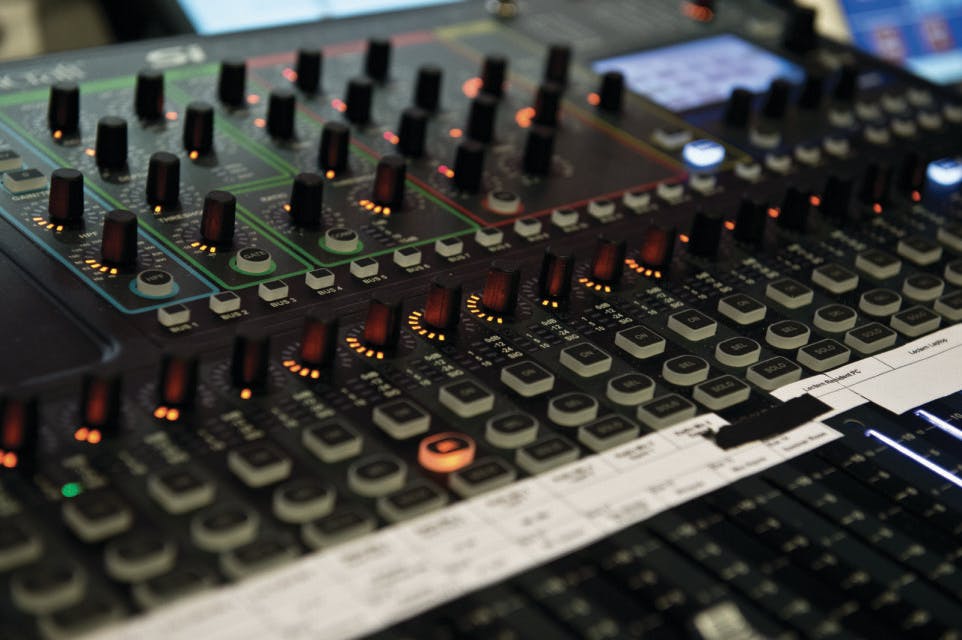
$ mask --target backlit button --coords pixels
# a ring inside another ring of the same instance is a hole
[[[721,341],[716,345],[715,354],[715,359],[726,366],[739,368],[748,366],[758,361],[761,353],[761,347],[756,341],[740,336],[738,336]]]
[[[211,552],[220,552],[229,550],[250,542],[256,537],[260,522],[258,514],[241,506],[228,504],[218,504],[194,516],[189,526],[194,544],[203,550]]]
[[[478,230],[475,234],[474,238],[476,243],[483,247],[487,248],[501,244],[504,239],[504,234],[501,229],[492,227],[486,227]]]
[[[243,273],[250,275],[262,275],[271,271],[274,265],[273,261],[269,252],[258,247],[249,246],[239,249],[234,258],[237,269]]]
[[[299,478],[279,486],[274,490],[272,500],[272,507],[275,517],[284,522],[302,524],[325,516],[333,510],[335,502],[336,492],[332,486],[316,478]]]
[[[662,429],[695,416],[697,412],[697,408],[692,402],[677,394],[669,394],[654,399],[639,406],[637,410],[637,418],[646,425],[654,429]]]
[[[897,312],[901,306],[902,299],[900,295],[888,289],[873,289],[862,294],[859,303],[859,309],[869,315],[877,317],[889,316]]]
[[[812,282],[822,287],[835,294],[842,294],[855,289],[858,284],[858,275],[835,263],[831,263],[815,268],[812,273]]]
[[[803,323],[792,320],[784,320],[769,325],[766,331],[766,342],[777,349],[796,349],[807,343],[811,334],[809,327]]]
[[[482,386],[471,380],[467,379],[451,383],[440,388],[438,398],[440,403],[461,418],[469,418],[477,416],[492,410],[494,406],[494,395]]]
[[[185,597],[211,587],[215,582],[214,576],[208,570],[191,567],[176,567],[168,572],[132,586],[132,595],[137,604],[146,609],[153,609],[164,605],[179,598]]]
[[[481,494],[512,483],[516,477],[516,471],[505,462],[497,458],[485,458],[471,465],[452,474],[449,478],[449,487],[460,496],[466,498]]]
[[[31,531],[15,520],[5,520],[0,525],[0,572],[4,572],[33,561],[40,557],[43,552],[43,541]]]
[[[934,302],[934,310],[950,321],[957,321],[962,320],[962,289],[943,296]]]
[[[282,279],[263,283],[258,286],[258,297],[265,302],[272,302],[286,298],[289,294],[289,287]]]
[[[377,275],[379,271],[379,262],[373,258],[365,257],[351,262],[349,267],[351,275],[361,280],[367,279]]]
[[[168,572],[173,568],[177,555],[176,545],[159,534],[139,532],[110,542],[106,547],[104,553],[104,564],[107,572],[113,579],[128,583],[140,582]]]
[[[709,364],[701,358],[691,355],[682,355],[668,360],[663,364],[662,375],[667,382],[679,386],[692,386],[706,380],[709,372]]]
[[[20,610],[35,615],[43,615],[69,606],[79,601],[83,597],[87,582],[86,576],[79,566],[57,561],[43,560],[40,564],[28,567],[13,575],[10,581],[10,595],[14,603]]]
[[[556,435],[552,435],[517,450],[515,460],[520,467],[532,475],[543,473],[556,467],[576,461],[579,456],[579,449],[567,439]]]
[[[230,313],[241,309],[241,299],[235,292],[221,292],[216,294],[211,295],[209,299],[209,307],[212,312],[218,314]]]
[[[393,262],[400,267],[404,268],[408,268],[416,266],[420,263],[422,258],[420,249],[413,247],[404,247],[394,251],[393,256]]]
[[[795,363],[781,356],[777,356],[759,363],[750,367],[746,370],[746,380],[768,392],[801,379],[802,369]]]
[[[273,444],[262,441],[254,441],[241,446],[229,452],[227,459],[228,468],[249,487],[256,488],[279,482],[289,477],[293,466],[292,461]]]
[[[618,415],[610,415],[583,426],[578,429],[578,440],[594,452],[600,452],[633,440],[639,435],[640,427],[629,419]]]
[[[535,218],[522,218],[515,221],[513,228],[515,233],[524,238],[530,238],[541,233],[542,228],[542,224],[540,220]]]
[[[868,355],[893,346],[898,338],[896,332],[882,324],[874,322],[861,326],[846,333],[844,339],[846,345],[855,349],[863,354]]]
[[[407,466],[402,460],[387,454],[377,454],[354,463],[348,470],[348,482],[350,489],[362,497],[374,497],[388,494],[401,489],[404,485],[407,472]]]
[[[423,480],[418,480],[411,485],[393,494],[379,498],[376,504],[377,511],[386,521],[394,523],[413,518],[436,510],[444,506],[447,502],[448,498],[447,494],[433,484]]]
[[[174,294],[176,285],[173,277],[169,272],[158,269],[149,269],[138,273],[135,281],[135,285],[138,293],[151,298],[161,298],[168,297]]]
[[[792,278],[783,278],[767,284],[765,296],[787,308],[794,309],[800,308],[812,303],[814,296],[812,289]]]
[[[855,261],[855,265],[857,269],[877,279],[882,280],[896,276],[899,272],[901,268],[901,260],[889,254],[877,249],[869,249],[858,254]]]
[[[943,250],[942,246],[931,240],[922,236],[911,236],[900,240],[897,246],[897,254],[920,266],[926,266],[934,263],[941,259]]]
[[[416,405],[409,401],[401,399],[386,403],[375,407],[372,413],[372,421],[394,439],[406,439],[425,432],[430,428],[430,415]]]
[[[359,455],[363,446],[363,441],[360,435],[350,427],[339,421],[334,421],[312,427],[302,432],[302,444],[322,461],[326,463],[333,463]]]
[[[587,212],[589,216],[599,220],[603,220],[612,217],[616,211],[616,207],[614,201],[606,199],[599,200],[593,200],[587,204]]]
[[[941,317],[933,311],[925,307],[915,306],[898,313],[891,318],[890,324],[892,328],[906,336],[913,338],[929,333],[938,329],[941,323]]]
[[[435,242],[435,252],[440,256],[450,258],[459,255],[463,252],[463,242],[458,238],[443,238],[445,239],[440,239]]]
[[[88,543],[99,542],[127,531],[133,525],[133,512],[129,507],[117,494],[110,490],[99,491],[84,493],[63,503],[62,514],[64,521],[77,537]]]
[[[687,309],[670,315],[667,322],[668,328],[688,340],[695,342],[707,339],[715,335],[717,328],[716,321],[694,309]]]
[[[719,411],[736,405],[748,400],[750,395],[750,387],[740,380],[730,375],[725,375],[697,385],[693,391],[693,399],[712,411]]]
[[[813,323],[817,328],[830,333],[838,333],[849,330],[855,326],[857,319],[857,315],[855,311],[848,306],[837,304],[831,304],[820,308],[816,311],[813,317]]]
[[[173,327],[179,325],[189,323],[191,316],[190,308],[182,304],[176,304],[164,307],[157,310],[157,318],[159,323],[165,327]]]
[[[357,252],[360,248],[360,238],[355,230],[339,227],[336,227],[326,230],[323,244],[329,251],[340,254],[348,254]]]
[[[320,268],[308,272],[305,276],[305,283],[311,290],[322,290],[333,286],[335,281],[335,275],[328,269],[324,268]]]
[[[249,576],[287,563],[295,559],[299,554],[298,548],[284,538],[268,537],[249,542],[234,549],[228,551],[220,556],[219,565],[223,574],[233,580],[240,580]]]
[[[911,299],[920,302],[928,302],[937,298],[943,294],[945,285],[943,280],[930,274],[924,273],[920,273],[908,277],[904,280],[902,288],[902,293]]]
[[[550,216],[550,220],[553,225],[559,228],[563,229],[571,227],[576,224],[577,224],[579,217],[577,210],[571,209],[555,209]]]
[[[498,215],[514,215],[521,212],[522,208],[522,201],[519,195],[513,192],[501,190],[489,192],[485,202],[488,208]]]
[[[652,398],[655,390],[655,382],[649,377],[639,373],[628,373],[609,379],[606,389],[606,396],[613,402],[620,405],[629,406],[636,405]]]
[[[729,318],[740,325],[746,325],[762,321],[765,317],[767,309],[765,305],[750,297],[744,294],[735,294],[726,297],[719,300],[717,309],[719,313]]]
[[[532,397],[549,391],[554,387],[555,376],[537,364],[531,361],[522,361],[503,368],[500,377],[500,381],[523,397]]]
[[[190,467],[175,467],[150,476],[147,481],[147,493],[168,512],[175,515],[189,512],[211,504],[215,498],[216,490],[213,484]]]
[[[301,529],[301,536],[305,544],[312,549],[321,549],[328,548],[365,535],[376,529],[377,523],[373,515],[359,508],[340,508],[327,516],[303,525]]]
[[[507,449],[515,449],[534,441],[537,435],[539,424],[537,420],[529,414],[518,412],[512,412],[493,417],[487,421],[485,432],[485,438],[494,446]]]
[[[466,467],[473,462],[476,452],[476,445],[473,439],[461,433],[447,432],[426,437],[420,443],[418,453],[418,461],[423,468],[436,473],[450,473]]]
[[[615,345],[636,358],[645,359],[664,353],[666,342],[664,338],[643,326],[638,325],[618,332],[615,337]]]
[[[832,339],[826,339],[801,347],[796,356],[796,360],[804,366],[817,372],[823,372],[844,365],[849,359],[851,354],[850,350]]]
[[[611,369],[612,361],[611,356],[589,343],[582,343],[563,349],[559,357],[560,364],[582,377],[592,377],[606,372]]]
[[[554,397],[549,401],[547,413],[549,420],[560,426],[573,427],[584,424],[596,418],[598,411],[598,402],[593,396],[578,392],[573,392]]]

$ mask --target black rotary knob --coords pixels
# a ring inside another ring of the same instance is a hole
[[[417,158],[423,156],[427,129],[428,113],[419,107],[408,107],[402,113],[398,129],[398,149],[405,157]]]
[[[538,293],[539,301],[546,307],[555,308],[566,303],[570,295],[572,278],[575,259],[573,254],[569,252],[563,252],[547,247],[544,253],[538,280]]]
[[[367,347],[383,351],[393,350],[397,345],[400,337],[401,315],[402,305],[400,299],[384,294],[376,294],[371,298],[368,308],[362,333],[362,340]]]
[[[368,41],[364,70],[367,76],[373,80],[380,82],[387,80],[389,74],[392,48],[389,40],[385,39],[372,39]]]
[[[534,107],[535,111],[534,122],[545,126],[554,127],[558,124],[558,115],[560,110],[563,93],[563,86],[553,82],[545,82],[540,85],[537,92]]]
[[[643,233],[639,253],[641,265],[648,268],[659,270],[664,270],[670,265],[674,251],[675,229],[657,224],[650,224]]]
[[[314,94],[319,91],[321,80],[323,60],[323,55],[321,51],[316,49],[309,50],[305,49],[300,49],[297,53],[296,65],[295,66],[296,78],[295,83],[298,89],[307,94]]]
[[[339,322],[336,316],[330,316],[311,314],[306,317],[301,334],[301,339],[298,351],[299,361],[301,365],[317,369],[327,368],[334,364],[338,337]]]
[[[920,153],[916,151],[909,151],[903,155],[899,168],[897,188],[906,195],[915,193],[920,191],[925,183],[926,179],[926,172],[928,164]]]
[[[568,76],[572,52],[570,47],[566,45],[555,44],[550,47],[546,59],[543,78],[546,81],[556,83],[566,87],[568,80]]]
[[[320,168],[326,171],[342,172],[347,168],[348,164],[350,133],[349,127],[341,123],[335,122],[327,122],[323,127],[320,140],[318,161]]]
[[[718,213],[708,213],[699,209],[695,214],[689,233],[688,249],[691,254],[702,257],[712,257],[716,255],[721,237],[722,219]]]
[[[135,87],[135,113],[141,120],[152,121],[161,119],[164,114],[164,76],[161,71],[153,70],[142,70],[137,75]]]
[[[481,92],[499,98],[503,96],[505,81],[507,77],[507,70],[508,62],[506,58],[500,56],[493,55],[485,57],[482,65],[481,76]]]
[[[321,175],[314,173],[301,173],[296,176],[293,182],[290,200],[290,213],[293,224],[300,227],[315,229],[321,227],[324,189],[324,179]]]
[[[159,379],[157,385],[157,397],[158,405],[168,411],[172,408],[185,409],[193,405],[196,395],[198,383],[198,361],[196,357],[177,354],[167,354],[162,357]],[[169,413],[163,415],[168,418]]]
[[[76,133],[79,128],[80,104],[80,95],[78,85],[64,82],[52,85],[50,89],[48,108],[48,125],[52,134],[57,137],[68,136]]]
[[[219,190],[209,191],[205,198],[201,221],[200,235],[203,242],[216,247],[229,247],[232,243],[235,229],[236,211],[236,198],[229,192]]]
[[[808,216],[810,209],[810,195],[794,186],[789,186],[784,195],[777,220],[779,227],[801,232],[806,229]]]
[[[198,101],[188,104],[184,121],[183,140],[184,149],[192,156],[203,156],[208,154],[213,150],[214,132],[214,109],[209,103]]]
[[[483,173],[485,149],[483,144],[474,140],[464,140],[457,148],[454,165],[454,175],[453,179],[456,186],[461,190],[468,193],[476,193],[480,190]]]
[[[551,170],[554,151],[555,129],[541,125],[534,125],[529,130],[523,157],[523,169],[525,174],[533,176],[547,176]]]
[[[430,113],[437,111],[440,101],[440,95],[443,73],[440,67],[433,65],[426,65],[419,68],[415,86],[414,97],[414,105]]]
[[[796,53],[805,53],[814,49],[817,43],[817,36],[815,28],[816,11],[812,8],[796,6],[792,7],[783,31],[782,42],[787,49]]]
[[[295,135],[295,121],[296,99],[293,93],[287,90],[277,90],[271,92],[269,97],[266,122],[266,128],[269,135],[274,138],[281,140],[292,140]]]
[[[614,113],[622,111],[624,97],[625,79],[623,73],[616,71],[610,71],[603,74],[598,94],[598,108],[603,111]]]
[[[506,316],[514,314],[517,304],[521,273],[515,264],[496,259],[491,265],[486,275],[481,297],[481,306],[485,312],[498,316]]]
[[[246,399],[252,395],[264,393],[267,389],[269,384],[270,358],[270,342],[267,336],[254,335],[241,333],[237,335],[234,339],[230,371],[232,385],[241,392],[241,397]]]
[[[0,468],[17,469],[30,473],[36,467],[39,436],[39,421],[38,404],[35,397],[5,397],[0,399],[0,460]]]
[[[768,215],[765,206],[745,196],[741,201],[736,217],[735,223],[734,236],[737,241],[753,245],[761,243],[764,237]]]
[[[75,438],[95,444],[105,438],[114,435],[120,430],[122,401],[122,382],[120,376],[110,375],[88,375],[83,378],[80,412],[80,420],[81,428],[75,432]],[[99,434],[94,436],[91,431],[95,431]],[[85,438],[79,435],[85,433]]]
[[[851,204],[853,189],[853,179],[834,175],[828,178],[820,200],[819,208],[822,214],[838,222],[843,223],[851,219]]]
[[[245,106],[246,76],[246,62],[242,59],[229,59],[221,62],[218,81],[218,98],[222,104],[232,108],[241,108]]]
[[[95,152],[97,164],[101,169],[121,169],[126,168],[128,148],[127,123],[125,119],[114,116],[104,116],[98,122],[96,135]]]
[[[422,320],[426,326],[441,332],[450,331],[456,327],[460,319],[460,309],[462,294],[462,286],[453,274],[442,274],[434,277],[430,283]]]
[[[136,263],[137,257],[138,221],[134,213],[126,210],[112,210],[106,214],[103,225],[101,248],[101,256],[104,263],[110,266],[121,268],[133,267]]]
[[[349,80],[345,99],[346,107],[345,116],[348,121],[357,125],[364,125],[371,121],[371,110],[373,91],[373,84],[369,78],[359,77]]]
[[[64,168],[58,168],[51,174],[48,207],[49,219],[51,223],[68,227],[74,227],[82,225],[85,205],[84,200],[84,178],[82,173],[74,169]]]
[[[622,277],[626,253],[626,242],[622,239],[615,239],[601,233],[597,239],[590,265],[590,279],[594,285],[611,286],[616,286]]]
[[[736,87],[730,94],[726,106],[723,118],[726,125],[736,128],[745,128],[750,120],[752,109],[753,94],[746,88]]]
[[[179,199],[180,177],[180,160],[176,155],[166,152],[156,152],[151,155],[149,160],[146,184],[146,200],[151,206],[164,208],[177,206]]]
[[[493,140],[498,103],[497,98],[490,94],[482,93],[472,101],[469,112],[468,121],[466,127],[466,134],[469,139],[476,140],[483,143],[488,143]]]
[[[866,205],[882,205],[888,201],[892,176],[892,170],[890,166],[871,161],[866,167],[863,174],[858,195],[859,200]]]
[[[806,72],[805,79],[797,103],[800,108],[805,109],[817,109],[821,104],[824,96],[825,74],[821,69],[811,69]]]
[[[762,114],[767,118],[772,119],[780,119],[785,115],[789,102],[792,86],[790,82],[783,78],[777,78],[770,83],[769,87],[762,110]]]
[[[406,171],[406,162],[403,157],[396,155],[384,156],[378,163],[372,190],[372,200],[377,205],[399,211],[403,203],[405,189]]]

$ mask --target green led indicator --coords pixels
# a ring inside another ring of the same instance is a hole
[[[71,482],[63,485],[61,489],[61,492],[64,498],[72,498],[78,496],[82,491],[82,487],[79,483],[75,482]]]

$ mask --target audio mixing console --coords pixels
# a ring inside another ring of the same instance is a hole
[[[0,638],[339,638],[627,638],[962,637],[962,199],[962,97],[814,33],[813,12],[761,1],[529,0],[523,3],[465,2],[429,9],[215,37],[163,40],[6,64],[0,70],[0,356]]]

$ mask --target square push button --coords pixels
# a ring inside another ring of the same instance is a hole
[[[845,293],[853,290],[857,287],[859,279],[857,274],[847,269],[836,263],[829,263],[816,268],[812,271],[812,282],[822,287],[836,295]]]
[[[516,464],[532,475],[542,473],[567,463],[576,461],[580,454],[578,447],[566,439],[559,436],[549,436],[516,451]]]
[[[474,235],[475,242],[481,246],[487,248],[501,244],[504,238],[504,234],[501,229],[492,227],[486,227],[478,230]]]
[[[4,186],[14,195],[33,191],[37,191],[46,187],[47,181],[43,173],[36,169],[32,168],[20,170],[4,173],[2,177]]]
[[[388,494],[403,488],[407,472],[407,465],[397,457],[387,454],[377,454],[353,463],[348,470],[348,484],[353,492],[363,497],[376,497]]]
[[[887,253],[877,249],[869,249],[857,255],[855,262],[855,268],[866,274],[879,280],[884,280],[898,275],[901,268],[901,260]]]
[[[637,437],[640,431],[640,427],[630,420],[618,415],[611,415],[581,427],[578,432],[578,440],[594,452],[599,452],[627,442]]]
[[[911,236],[900,240],[897,246],[897,253],[908,260],[920,266],[926,266],[934,263],[941,259],[943,250],[941,245],[923,236]]]
[[[789,309],[797,309],[811,304],[814,298],[814,293],[812,289],[792,278],[783,278],[768,284],[766,288],[766,297]]]
[[[749,367],[746,372],[746,380],[766,391],[772,391],[780,387],[801,379],[802,370],[799,365],[781,356],[777,356]]]
[[[797,353],[796,358],[799,363],[817,372],[823,372],[844,365],[850,358],[851,351],[831,338],[803,346]]]
[[[435,252],[442,257],[450,258],[459,255],[463,252],[463,242],[461,239],[452,237],[440,239],[435,242]]]
[[[212,483],[199,475],[196,471],[188,467],[180,467],[165,470],[148,478],[147,483],[147,493],[169,513],[178,515],[206,506],[214,501],[216,490]]]
[[[615,345],[636,358],[645,359],[664,353],[666,342],[663,337],[641,325],[619,331],[615,337]]]
[[[539,424],[537,419],[527,413],[517,412],[512,412],[496,416],[488,420],[486,424],[485,437],[491,444],[497,447],[507,449],[515,449],[533,442],[537,435]]]
[[[362,449],[363,441],[360,435],[343,423],[336,421],[318,425],[302,431],[302,444],[322,461],[328,463],[333,463],[359,455]]]
[[[677,394],[669,394],[652,400],[639,406],[637,410],[637,418],[652,429],[661,429],[695,416],[697,412],[697,408],[692,402]]]
[[[926,273],[919,273],[908,277],[904,280],[901,292],[911,299],[917,302],[928,302],[934,300],[943,294],[945,286],[944,281],[936,276]]]
[[[652,398],[655,390],[655,382],[649,377],[641,373],[633,372],[611,378],[607,383],[606,394],[609,399],[619,405],[628,406],[636,405]]]
[[[866,355],[891,347],[896,343],[897,335],[895,331],[877,322],[873,322],[861,326],[846,333],[844,340],[845,344]]]
[[[941,321],[941,317],[933,311],[925,307],[915,306],[896,314],[891,318],[890,325],[896,330],[904,335],[914,338],[934,331],[939,328]]]
[[[859,307],[861,311],[871,316],[878,317],[882,317],[889,316],[897,312],[901,306],[902,300],[900,295],[888,289],[878,288],[866,292],[861,295],[859,303]]]
[[[522,361],[503,368],[500,377],[501,382],[523,397],[533,397],[549,391],[553,388],[555,380],[554,375],[532,361]]]
[[[241,299],[236,293],[230,292],[222,292],[211,295],[209,299],[209,307],[212,312],[218,314],[224,314],[239,310],[241,307]]]
[[[303,525],[301,531],[302,539],[311,549],[321,549],[330,547],[364,535],[374,530],[378,525],[373,515],[362,509],[349,507],[338,509],[326,516]]]
[[[287,297],[289,293],[289,287],[284,281],[280,280],[273,281],[262,283],[258,286],[258,295],[260,299],[266,302],[273,302]]]
[[[308,272],[305,276],[305,282],[308,287],[313,290],[322,290],[333,286],[335,282],[335,276],[328,268],[320,268]]]
[[[962,320],[962,290],[959,290],[943,296],[934,302],[934,310],[949,320],[954,321]]]
[[[550,420],[559,426],[572,427],[584,424],[596,418],[598,411],[598,402],[594,397],[585,393],[573,392],[554,397],[549,401],[547,413]]]
[[[393,494],[379,498],[376,505],[378,513],[387,521],[393,523],[412,518],[439,509],[447,503],[448,498],[447,494],[433,484],[423,480],[419,480],[411,485]]]
[[[227,460],[229,469],[248,486],[252,488],[256,488],[276,483],[289,477],[292,470],[292,461],[272,444],[261,441],[246,444],[229,452]]]
[[[160,324],[166,327],[172,327],[190,322],[191,312],[189,308],[183,304],[177,304],[158,309],[157,313],[157,317]]]
[[[724,365],[737,368],[748,366],[758,361],[761,353],[761,347],[757,342],[741,335],[721,341],[716,345],[715,354],[715,358]]]
[[[394,250],[393,257],[393,262],[398,266],[402,268],[407,268],[417,266],[421,261],[422,257],[420,249],[416,247],[405,247]]]
[[[783,320],[770,324],[766,331],[766,342],[773,347],[778,349],[789,350],[796,349],[804,345],[808,342],[811,332],[808,326],[803,323],[793,320]]]
[[[487,458],[478,461],[467,467],[455,472],[449,476],[449,486],[455,493],[465,498],[474,496],[512,483],[516,477],[516,471],[505,462],[498,458]]]
[[[491,411],[494,406],[494,394],[472,380],[466,379],[445,385],[440,389],[438,398],[440,403],[461,418],[470,418]]]
[[[837,304],[830,304],[817,309],[813,317],[813,323],[817,328],[830,333],[840,333],[848,330],[854,327],[857,321],[857,314],[853,309],[845,305]]]
[[[77,497],[64,502],[62,508],[63,519],[70,529],[83,541],[89,543],[99,542],[128,530],[133,525],[133,511],[117,494],[109,489],[95,492],[84,493]]]
[[[709,338],[715,335],[717,328],[716,321],[695,309],[688,309],[670,315],[667,324],[668,328],[686,339],[695,342]]]
[[[761,321],[765,318],[767,309],[766,306],[753,298],[743,294],[735,294],[726,297],[719,300],[717,309],[719,313],[729,318],[740,325],[746,325]]]
[[[559,359],[561,364],[581,377],[592,377],[606,372],[611,369],[612,361],[611,356],[589,343],[585,342],[568,347],[561,351]]]
[[[351,261],[349,269],[351,274],[355,277],[361,280],[372,277],[378,274],[379,270],[379,262],[373,258],[366,257]]]
[[[430,427],[430,415],[412,402],[403,399],[386,403],[375,407],[372,413],[372,421],[392,437],[399,440],[409,438],[426,432]]]
[[[701,358],[687,354],[667,360],[663,365],[662,376],[667,382],[679,386],[692,386],[707,379],[709,371],[709,364]]]
[[[750,387],[742,381],[730,375],[725,375],[697,385],[693,391],[693,399],[712,411],[719,411],[747,401],[750,395]]]

